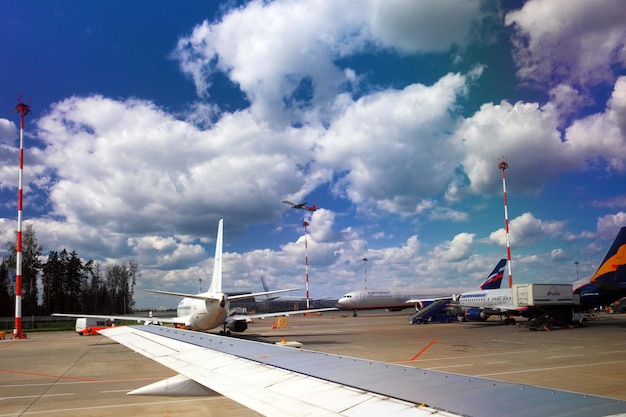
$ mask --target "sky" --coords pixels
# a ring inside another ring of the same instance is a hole
[[[50,251],[75,250],[82,259],[106,263],[138,262],[140,274],[135,289],[136,307],[174,307],[179,300],[141,291],[149,288],[193,293],[207,289],[212,272],[217,221],[224,218],[224,291],[262,291],[261,276],[274,289],[300,287],[293,295],[305,295],[307,270],[311,298],[337,297],[361,288],[454,287],[477,286],[500,258],[507,257],[502,173],[498,162],[506,160],[506,191],[513,283],[568,283],[593,274],[626,219],[626,7],[621,0],[531,0],[525,1],[431,0],[309,0],[178,2],[76,1],[10,0],[0,3],[0,241],[16,241],[20,117],[12,111],[20,100],[32,107],[24,126],[23,224],[33,226],[45,260]],[[316,212],[291,209],[283,200],[319,205]]]

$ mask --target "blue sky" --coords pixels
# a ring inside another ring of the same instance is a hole
[[[310,221],[308,240],[310,297],[335,297],[364,286],[364,257],[368,257],[367,278],[370,287],[440,287],[478,285],[500,257],[506,257],[500,156],[507,157],[507,193],[514,282],[574,282],[578,261],[580,278],[592,274],[621,226],[626,226],[626,10],[621,0],[439,1],[344,1],[339,0],[220,2],[142,2],[10,1],[0,4],[0,38],[3,44],[0,71],[0,235],[4,242],[16,239],[19,117],[12,112],[20,96],[33,107],[25,128],[24,224],[32,224],[44,251],[74,249],[82,258],[110,262],[137,261],[142,272],[135,289],[138,307],[174,306],[177,301],[144,293],[145,288],[195,292],[201,277],[205,290],[212,268],[217,219],[225,218],[224,289],[260,291],[262,275],[273,288],[300,286],[304,295],[305,259],[303,220]],[[281,203],[283,199],[320,205],[315,213],[296,211]]]

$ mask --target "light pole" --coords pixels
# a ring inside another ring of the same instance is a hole
[[[363,258],[364,266],[364,274],[365,288],[366,292],[368,288],[367,283],[367,273],[366,275],[367,269],[367,261],[368,261],[367,257],[365,257]]]
[[[576,278],[578,281],[579,277],[579,263],[580,262],[576,261],[574,263],[576,266]]]

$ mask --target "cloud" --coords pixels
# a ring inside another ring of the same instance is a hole
[[[564,230],[565,222],[561,221],[545,221],[535,218],[532,214],[527,212],[516,218],[511,220],[509,232],[510,242],[511,246],[522,247],[527,247],[545,238],[552,238],[560,236]],[[506,246],[506,233],[505,229],[500,229],[490,234],[489,241],[493,244],[501,246]]]
[[[570,126],[566,130],[565,136],[581,166],[587,168],[594,168],[599,167],[607,171],[614,170],[621,172],[626,171],[626,131],[624,120],[626,116],[626,77],[619,77],[616,82],[611,96],[603,113],[599,113],[577,120]]]
[[[437,246],[431,254],[433,256],[440,260],[447,262],[456,262],[467,259],[474,253],[474,234],[464,233],[460,233],[455,236],[452,241],[445,242]]]
[[[238,9],[230,11],[220,22],[210,23],[206,21],[195,27],[190,35],[179,40],[173,55],[179,62],[181,70],[193,79],[199,95],[207,95],[211,86],[211,77],[217,72],[223,72],[244,93],[251,105],[251,112],[258,117],[276,122],[302,120],[302,110],[319,109],[324,115],[334,103],[336,92],[342,88],[350,86],[357,76],[351,68],[338,66],[339,60],[362,52],[367,47],[377,46],[380,50],[389,49],[404,53],[445,52],[453,45],[463,46],[467,44],[472,27],[485,15],[478,0],[440,2],[396,0],[387,2],[367,1],[355,8],[352,2],[344,0],[330,2],[322,1],[300,2],[289,0],[269,2],[253,1]]]
[[[464,181],[452,182],[446,194],[449,199],[454,200],[470,193],[491,193],[501,190],[501,174],[497,163],[503,156],[509,159],[509,166],[506,171],[507,183],[518,192],[535,193],[541,189],[545,180],[576,167],[577,160],[569,144],[562,141],[558,126],[558,117],[549,105],[542,107],[537,103],[518,102],[514,104],[503,101],[499,104],[486,103],[482,105],[479,111],[462,122],[455,133],[456,152],[462,155],[462,172],[470,181],[463,186],[458,186]],[[531,171],[535,175],[526,175]]]
[[[519,66],[518,75],[521,79],[551,84],[565,83],[570,85],[587,87],[612,81],[614,66],[618,67],[626,65],[626,31],[623,24],[626,19],[626,9],[619,0],[601,0],[590,2],[583,0],[534,0],[526,2],[521,9],[509,12],[505,18],[505,24],[513,26],[516,32],[514,39],[516,45],[515,58]]]
[[[455,122],[451,116],[457,97],[466,91],[466,78],[458,74],[448,74],[432,86],[413,84],[401,90],[385,90],[362,98],[347,106],[330,126],[327,133],[317,141],[315,149],[315,162],[321,166],[332,169],[341,175],[334,187],[334,192],[358,204],[373,204],[387,212],[408,214],[414,213],[421,200],[443,189],[451,179],[459,156],[446,133]]]
[[[17,172],[19,159],[19,155],[14,145],[18,139],[17,129],[14,123],[6,119],[0,118],[0,189],[5,188],[12,188],[17,186]]]
[[[18,138],[17,128],[15,124],[9,120],[0,117],[0,144],[6,144],[13,145]]]
[[[626,195],[620,195],[604,200],[593,200],[590,204],[594,207],[598,207],[621,208],[626,208]]]
[[[626,226],[626,212],[620,211],[620,212],[613,214],[606,215],[599,218],[597,222],[597,231],[598,235],[606,239],[614,239],[617,233],[621,228]]]
[[[228,208],[232,224],[237,224],[244,218],[253,216],[258,220],[275,216],[279,209],[276,202],[290,190],[301,186],[308,181],[298,167],[307,163],[307,150],[316,134],[308,135],[306,129],[275,131],[254,122],[246,111],[225,115],[210,130],[201,130],[164,112],[151,103],[137,100],[118,101],[97,96],[69,98],[52,106],[50,112],[38,121],[38,134],[47,147],[37,151],[39,158],[46,161],[46,172],[55,179],[49,185],[53,215],[106,231],[124,230],[128,233],[148,233],[172,231],[183,234],[199,234],[198,226],[212,234],[219,213]],[[251,203],[231,206],[234,201]]]
[[[207,258],[207,253],[201,245],[195,244],[183,244],[172,237],[148,236],[143,236],[138,238],[130,238],[128,244],[130,248],[134,249],[135,256],[133,257],[138,263],[147,268],[172,269],[178,269],[203,260]]]

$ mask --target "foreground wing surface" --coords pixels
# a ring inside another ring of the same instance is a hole
[[[513,417],[540,415],[579,417],[608,416],[626,412],[626,403],[617,400],[459,375],[323,353],[302,349],[284,347],[258,342],[156,326],[127,326],[103,330],[102,334],[179,373],[173,380],[186,380],[196,388],[186,390],[186,395],[200,395],[205,387],[220,393],[266,416],[293,416],[295,411],[300,416],[433,416],[438,417],[467,416],[498,417],[504,414]],[[137,390],[144,395],[167,395],[162,386],[151,390],[150,386]]]
[[[263,313],[246,315],[234,316],[241,320],[245,318],[250,319],[262,319],[271,317],[292,316],[290,315],[308,314],[329,311],[335,311],[339,309],[332,307],[328,308],[324,308],[304,310],[299,310],[287,311],[268,313]]]
[[[185,324],[185,319],[180,317],[155,317],[127,316],[105,315],[106,314],[98,315],[81,314],[65,313],[53,313],[52,316],[62,317],[81,318],[101,318],[115,320],[131,321],[149,323],[159,322],[162,323],[181,324]]]

